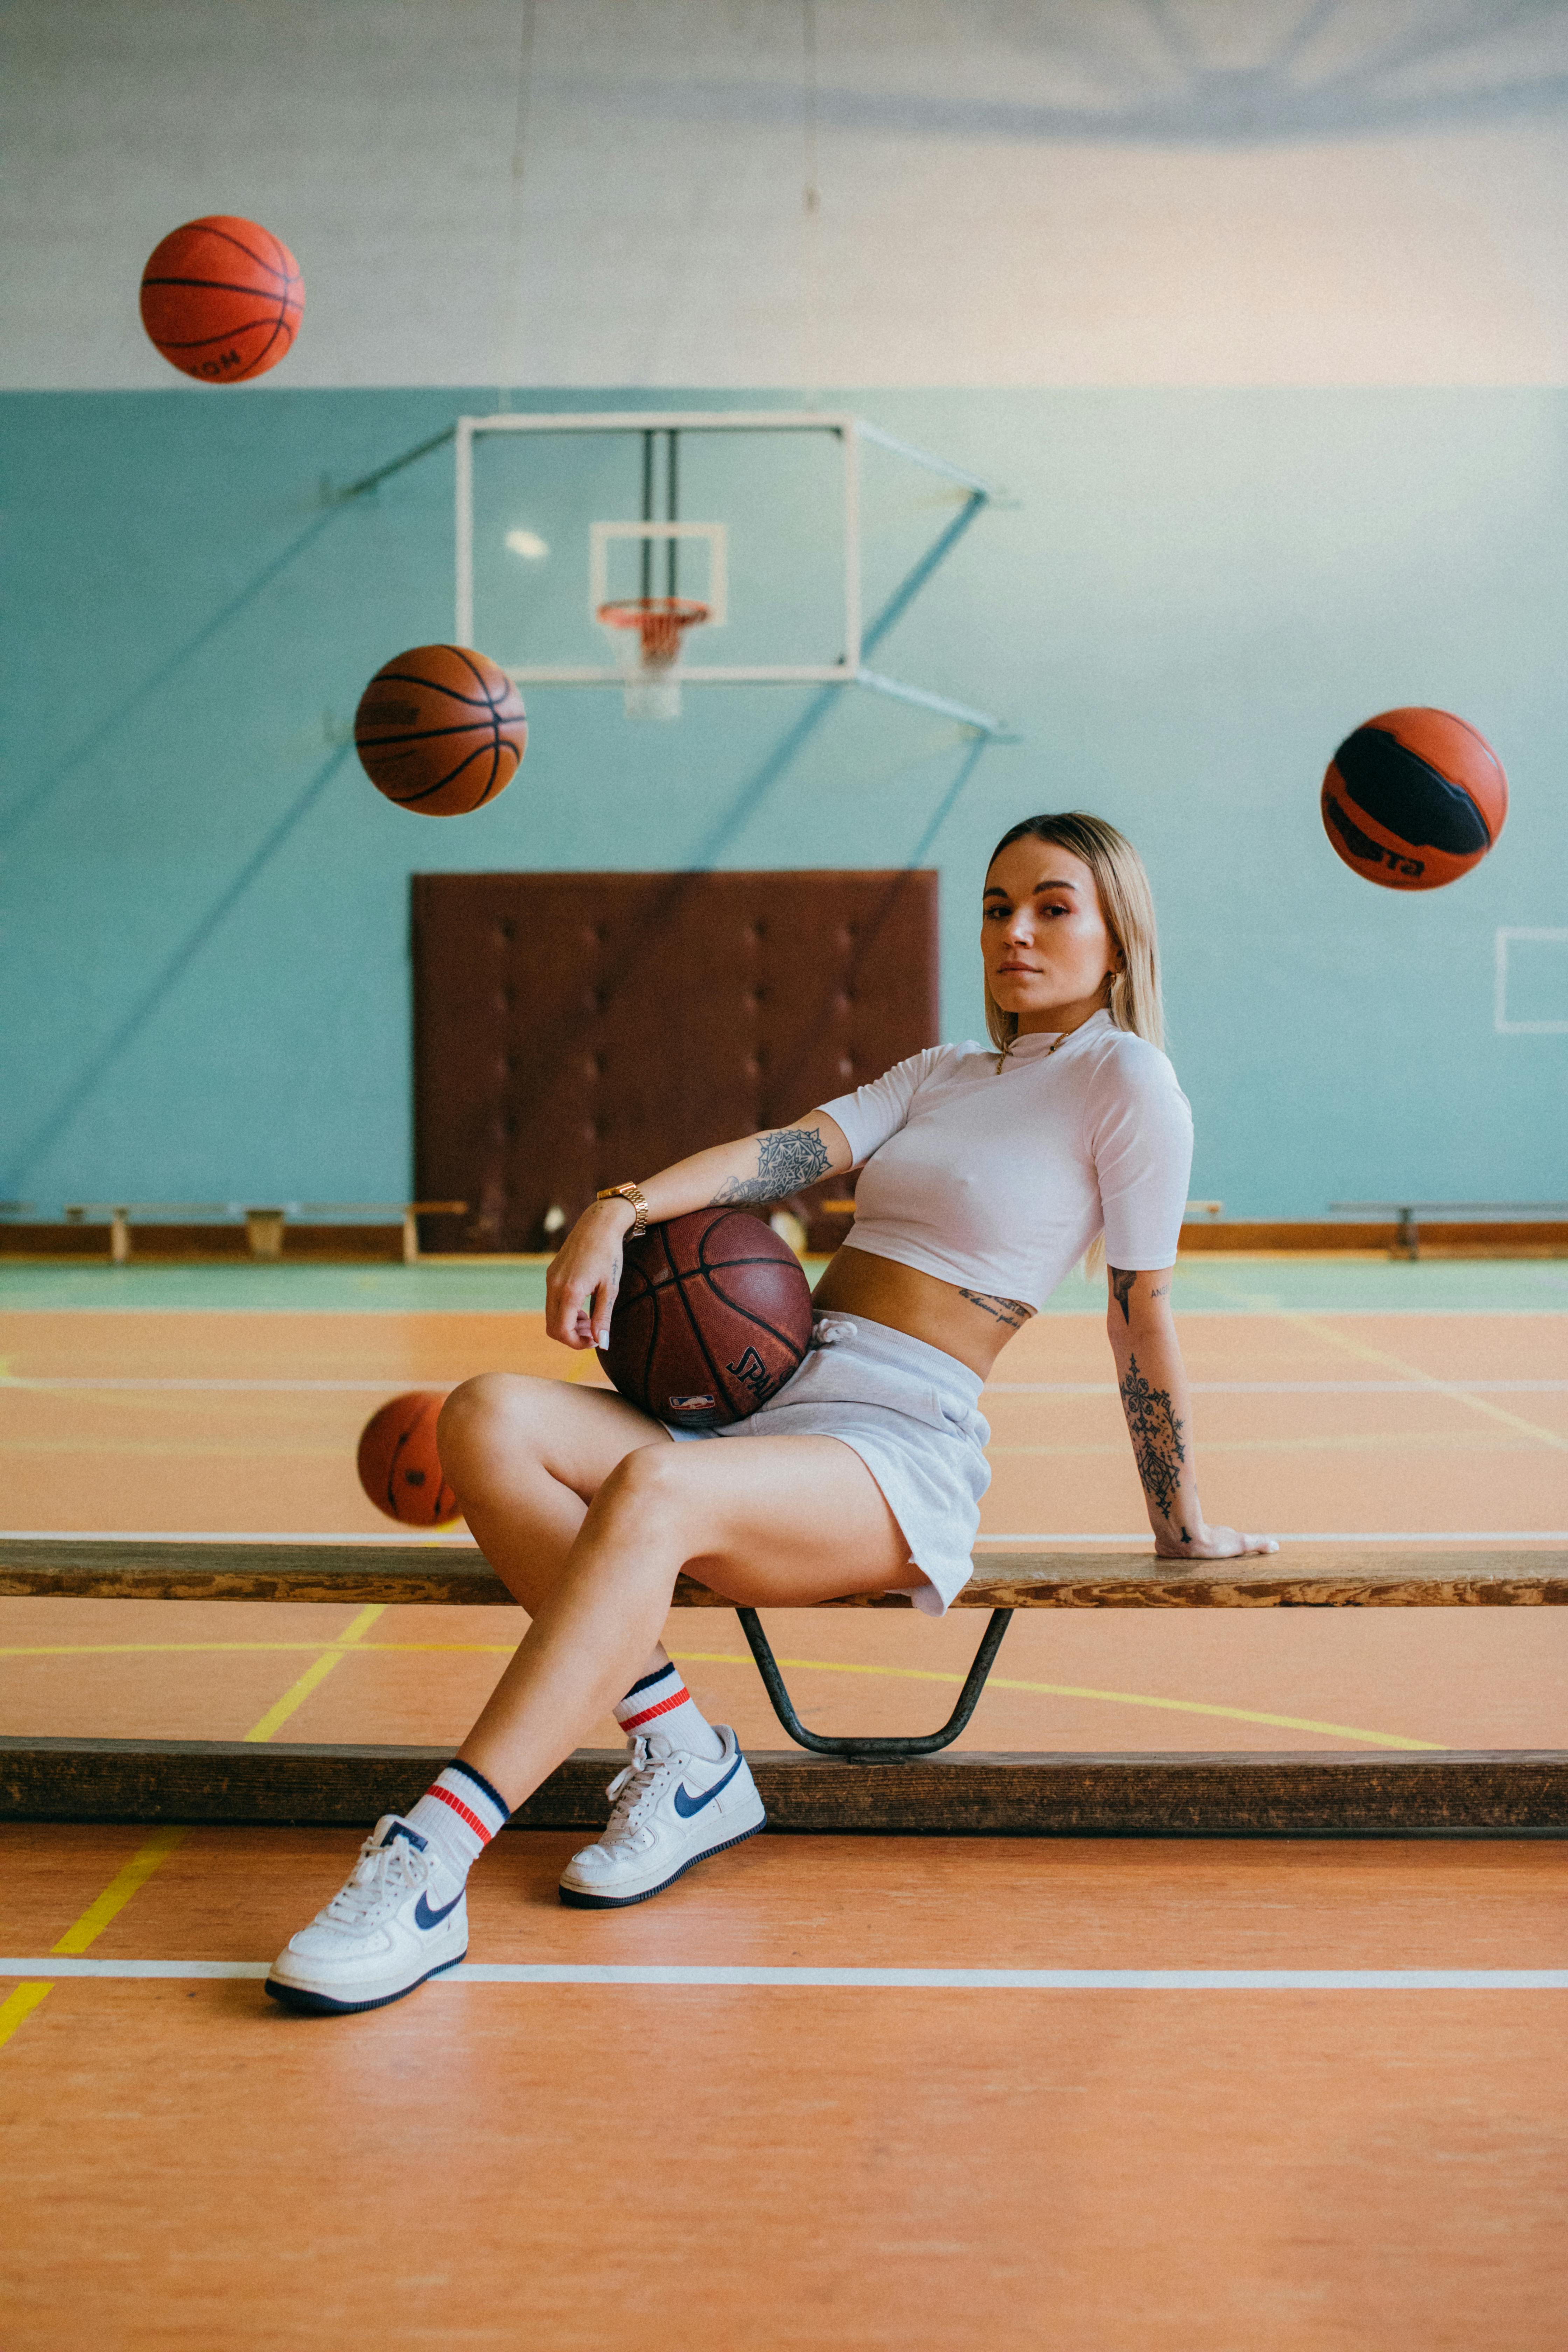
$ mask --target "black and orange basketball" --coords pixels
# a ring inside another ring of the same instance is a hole
[[[355,743],[362,764],[377,790],[396,804],[431,816],[469,813],[498,795],[512,779],[525,753],[528,731],[522,698],[506,673],[484,655],[457,646],[413,647],[383,667],[364,690],[355,717]]]
[[[215,215],[186,223],[163,239],[145,264],[141,288],[141,314],[145,330],[164,358],[186,374],[213,383],[237,383],[263,374],[288,354],[305,308],[302,278],[290,250],[267,228],[243,218]]]
[[[677,1426],[716,1427],[745,1419],[775,1393],[802,1364],[812,1335],[812,1299],[801,1265],[786,1243],[759,1218],[733,1209],[710,1207],[649,1228],[639,1240],[626,1244],[623,1277],[601,1363],[619,1392],[656,1417]]]
[[[1479,864],[1500,834],[1508,811],[1508,786],[1500,763],[1479,732],[1453,714],[1420,707],[1391,710],[1369,719],[1342,742],[1323,779],[1321,804],[1324,827],[1338,856],[1356,873],[1386,887],[1426,891],[1449,884]]]
[[[437,1445],[437,1423],[445,1398],[442,1392],[416,1391],[397,1396],[381,1406],[367,1423],[359,1441],[357,1462],[359,1478],[368,1498],[379,1510],[403,1524],[426,1527],[440,1526],[458,1516],[458,1502],[444,1477]]]

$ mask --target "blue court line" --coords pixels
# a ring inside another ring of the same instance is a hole
[[[1568,1990],[1568,1969],[934,1969],[665,1965],[647,1966],[468,1963],[431,1981],[439,1984],[669,1988],[996,1990],[1425,1990],[1446,1991]],[[0,1959],[0,1977],[212,1980],[260,1979],[269,1971],[265,1961],[130,1960],[51,1958]]]

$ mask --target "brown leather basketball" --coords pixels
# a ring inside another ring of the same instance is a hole
[[[365,688],[355,717],[355,744],[362,764],[380,793],[398,805],[428,815],[468,814],[494,797],[509,783],[525,754],[528,730],[521,697],[507,674],[487,656],[464,646],[434,646],[413,648],[384,665]]]
[[[692,1428],[718,1427],[745,1419],[779,1391],[803,1362],[813,1330],[811,1296],[801,1265],[786,1243],[758,1217],[732,1208],[707,1208],[649,1228],[639,1240],[626,1243],[622,1283],[600,1362],[620,1393],[662,1422]]]

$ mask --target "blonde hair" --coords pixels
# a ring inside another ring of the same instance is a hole
[[[1154,907],[1147,873],[1137,852],[1120,832],[1104,820],[1080,812],[1027,817],[1002,836],[989,864],[1013,843],[1027,837],[1059,846],[1084,861],[1093,875],[1101,911],[1121,965],[1111,976],[1107,1005],[1113,1025],[1137,1034],[1163,1050],[1164,1025]],[[987,1030],[998,1051],[998,1071],[1018,1033],[1017,1015],[996,1005],[986,982],[984,993]],[[1106,1264],[1102,1234],[1090,1244],[1081,1266],[1088,1279]]]
[[[1101,911],[1121,964],[1111,975],[1107,1006],[1113,1024],[1163,1048],[1164,1024],[1154,906],[1146,870],[1136,850],[1118,830],[1104,820],[1082,812],[1033,815],[1012,827],[997,844],[987,867],[1013,843],[1028,838],[1062,847],[1088,866],[1094,878]],[[1018,1034],[1018,1015],[997,1005],[986,982],[984,995],[987,1030],[1003,1057]]]

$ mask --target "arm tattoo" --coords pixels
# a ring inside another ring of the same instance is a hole
[[[729,1178],[713,1197],[710,1205],[761,1203],[784,1198],[808,1186],[830,1171],[830,1156],[816,1129],[788,1129],[764,1133],[758,1141],[758,1172],[754,1178]]]
[[[1170,1391],[1152,1388],[1138,1367],[1135,1356],[1130,1356],[1127,1371],[1119,1384],[1133,1448],[1135,1461],[1144,1490],[1161,1517],[1169,1519],[1170,1508],[1178,1493],[1186,1455],[1183,1439],[1184,1425],[1173,1411]]]
[[[1115,1300],[1121,1306],[1125,1323],[1131,1325],[1130,1301],[1137,1278],[1137,1270],[1130,1271],[1109,1266],[1107,1269]],[[1152,1287],[1148,1295],[1152,1301],[1169,1297],[1170,1284]]]
[[[1027,1304],[994,1295],[975,1292],[960,1286],[960,1296],[981,1309],[994,1319],[1005,1324],[1014,1330],[1020,1329],[1036,1311]]]

